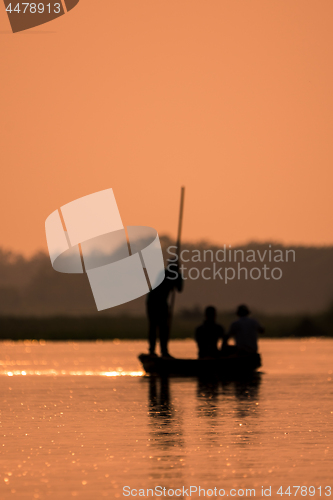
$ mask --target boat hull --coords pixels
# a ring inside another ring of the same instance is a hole
[[[180,376],[190,376],[226,378],[232,379],[246,376],[252,373],[261,366],[261,358],[259,353],[244,356],[236,355],[225,357],[221,357],[217,359],[187,359],[173,358],[153,357],[147,354],[140,354],[139,358],[146,373],[155,375]]]

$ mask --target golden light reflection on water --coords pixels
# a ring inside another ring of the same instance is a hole
[[[173,488],[195,484],[207,489],[215,486],[225,488],[255,488],[259,497],[262,486],[272,488],[271,500],[281,500],[277,488],[291,484],[323,486],[331,483],[333,461],[331,452],[333,440],[332,379],[333,340],[308,340],[270,341],[262,340],[260,344],[263,358],[263,375],[250,381],[225,383],[220,381],[172,378],[145,377],[137,358],[147,347],[145,342],[37,343],[0,343],[0,379],[2,395],[0,414],[0,447],[1,453],[0,500],[21,499],[57,500],[75,497],[81,500],[124,498],[123,487],[129,485],[134,488],[152,488],[158,485]],[[190,342],[171,342],[171,353],[179,357],[192,357],[196,355],[195,343]]]
[[[33,375],[44,376],[91,376],[114,377],[125,376],[136,377],[140,377],[146,373],[142,371],[125,371],[121,370],[115,371],[74,371],[58,370],[50,369],[48,370],[28,370],[0,371],[0,375],[15,376],[19,375],[24,376],[28,375],[29,376]]]

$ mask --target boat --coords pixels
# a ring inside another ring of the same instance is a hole
[[[226,379],[232,379],[243,378],[254,373],[261,365],[261,357],[259,353],[242,355],[236,354],[228,356],[222,356],[218,358],[190,359],[173,358],[152,356],[148,354],[140,354],[138,357],[146,373],[153,375],[192,377],[212,377]]]

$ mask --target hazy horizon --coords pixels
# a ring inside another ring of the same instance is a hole
[[[183,293],[177,295],[176,311],[205,307],[209,302],[221,310],[233,310],[238,303],[247,302],[251,308],[263,313],[274,314],[314,314],[327,309],[333,301],[333,246],[317,247],[292,247],[271,243],[254,243],[230,248],[232,250],[243,249],[243,261],[241,251],[235,260],[233,251],[229,260],[228,246],[226,261],[220,260],[224,254],[216,254],[224,247],[207,244],[184,243],[182,248],[185,252],[183,261],[185,282]],[[54,271],[47,253],[41,252],[29,258],[0,249],[0,314],[32,315],[73,314],[97,314],[96,307],[86,274],[65,274]],[[115,315],[124,314],[145,315],[145,295],[128,303],[105,311],[106,314]],[[164,236],[161,243],[165,260],[174,256],[166,248],[175,245],[174,241]],[[261,269],[261,279],[256,278],[258,271],[254,271],[252,279],[250,274],[253,269]],[[293,251],[288,260],[284,256],[284,251]],[[262,270],[264,265],[269,269],[267,279]],[[239,262],[247,271],[238,271]],[[208,250],[206,261],[202,252]],[[217,269],[221,269],[221,273],[213,275]],[[234,278],[230,279],[233,273],[232,269],[236,270]],[[276,269],[274,278],[269,274]],[[196,257],[201,251],[201,261]],[[278,260],[274,261],[275,254]]]
[[[218,248],[223,248],[225,244],[228,249],[229,244],[233,249],[250,246],[267,245],[281,246],[285,248],[303,248],[316,249],[325,248],[323,249],[333,248],[333,242],[324,244],[306,244],[294,242],[285,242],[272,239],[270,240],[262,240],[250,239],[246,241],[240,241],[235,243],[214,241],[207,238],[208,239],[194,240],[187,239],[181,242],[181,248],[184,248],[188,246],[204,246]],[[45,239],[45,246],[38,248],[30,252],[25,251],[6,246],[0,242],[0,252],[10,253],[16,256],[20,256],[28,260],[29,260],[41,253],[49,255]],[[169,240],[172,244],[176,244],[175,239],[169,234],[163,234],[159,234],[160,240],[164,239]]]

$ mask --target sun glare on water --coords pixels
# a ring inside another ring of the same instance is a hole
[[[95,376],[118,377],[121,376],[140,377],[146,373],[142,371],[125,371],[121,370],[113,371],[74,371],[58,370],[50,369],[48,370],[26,370],[0,371],[0,375],[11,376],[15,376],[19,375],[26,376],[36,375],[43,376]]]

